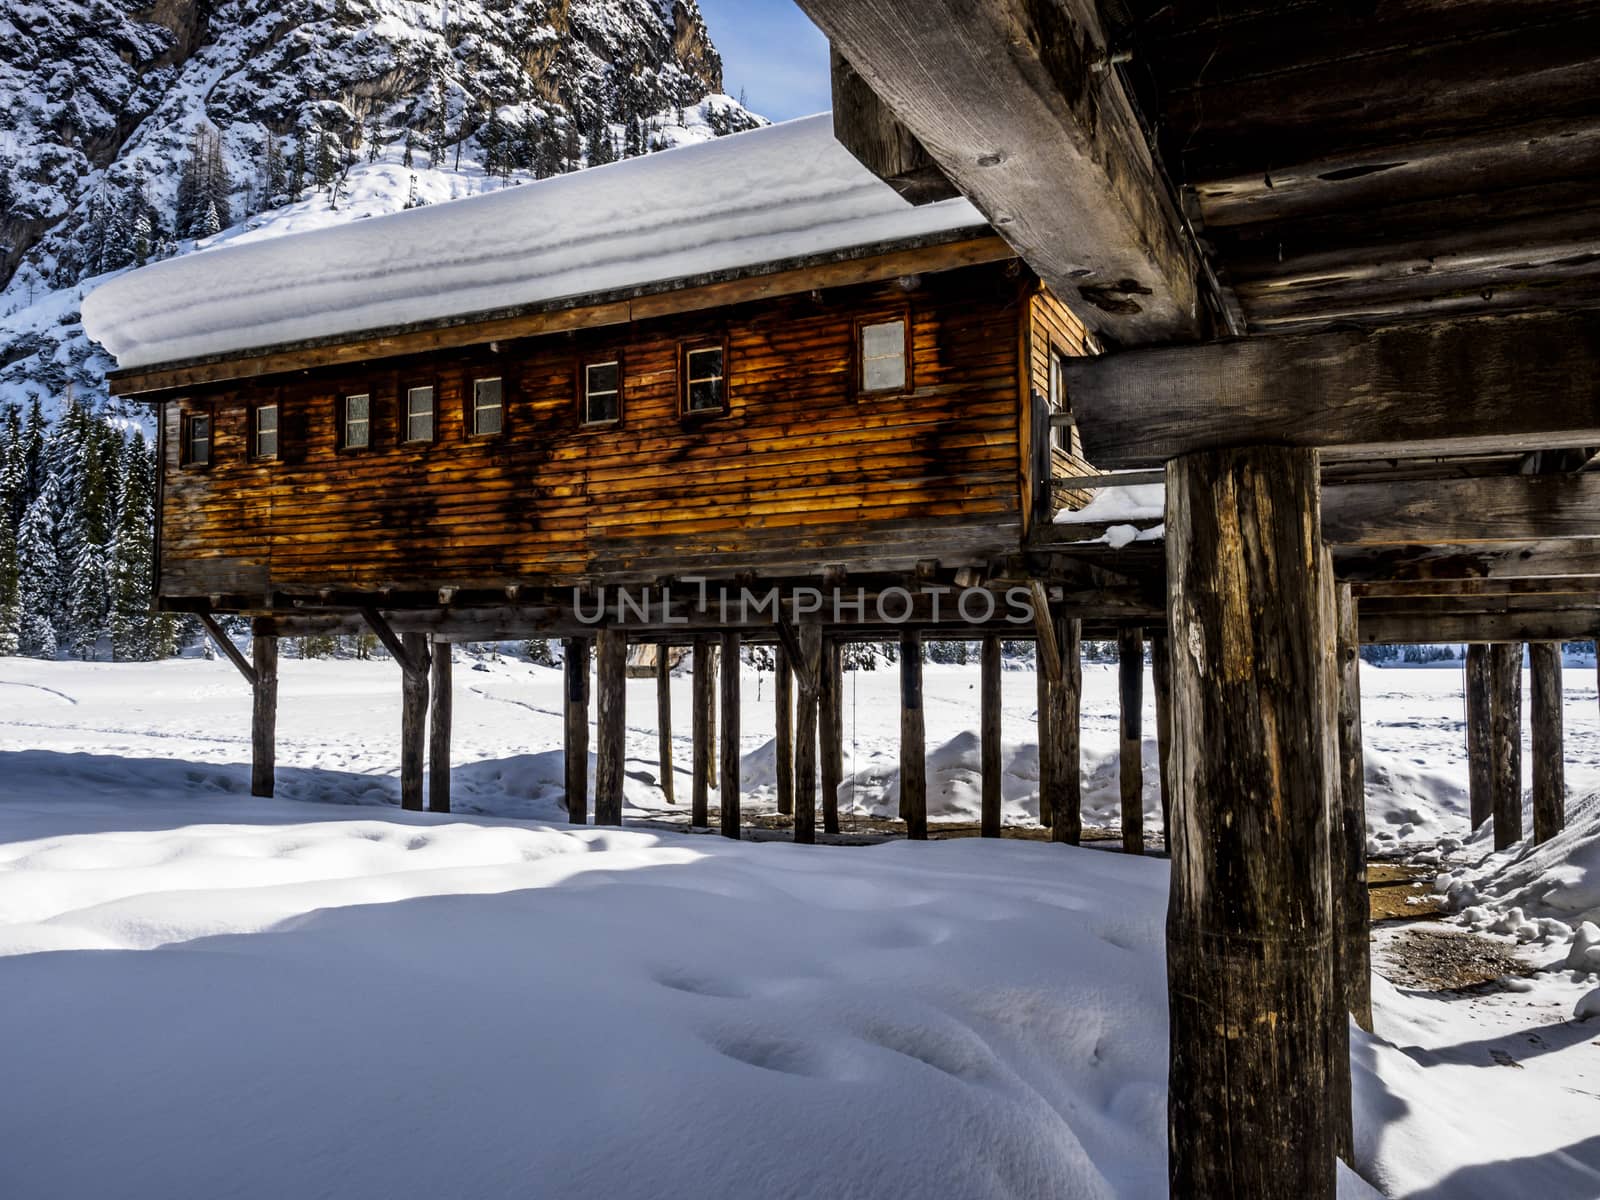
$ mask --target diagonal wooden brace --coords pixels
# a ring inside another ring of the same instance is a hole
[[[425,679],[431,666],[431,655],[424,649],[419,660],[414,660],[404,647],[399,637],[381,613],[375,607],[363,606],[360,611],[363,618],[386,649],[408,676]]]
[[[256,670],[222,629],[213,616],[208,613],[200,613],[199,619],[215,644],[240,672],[248,683],[253,687],[258,684],[258,675]]]

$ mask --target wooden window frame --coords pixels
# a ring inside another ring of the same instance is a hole
[[[680,418],[686,422],[698,422],[722,418],[730,415],[732,411],[731,381],[729,340],[725,334],[719,338],[703,338],[680,343],[678,359]],[[689,408],[690,388],[689,362],[693,354],[718,349],[722,355],[722,405],[714,409],[693,409]]]
[[[249,409],[249,456],[252,462],[261,463],[269,463],[281,460],[282,443],[282,419],[283,407],[280,399],[275,398],[252,404]],[[273,432],[275,448],[270,454],[262,453],[260,447],[260,414],[267,409],[275,410],[275,423]]]
[[[1059,411],[1072,412],[1070,402],[1065,402],[1064,371],[1064,361],[1067,355],[1053,338],[1048,342],[1046,392],[1046,407],[1052,415]],[[1072,455],[1077,453],[1072,444],[1074,428],[1070,426],[1057,427],[1052,423],[1049,438],[1050,449]],[[1064,435],[1067,445],[1062,445],[1060,440]]]
[[[180,405],[180,427],[179,464],[181,468],[189,470],[209,470],[215,465],[215,411],[209,408],[185,408]],[[206,446],[207,456],[203,462],[195,460],[193,456],[194,438],[192,434],[192,424],[197,417],[207,422]]]
[[[854,321],[851,352],[853,393],[858,400],[889,398],[908,395],[915,390],[913,343],[913,327],[909,306],[901,309],[885,311],[858,318]],[[865,351],[865,331],[871,327],[896,323],[902,323],[904,337],[903,360],[905,370],[903,383],[896,388],[868,389],[865,380],[867,359]]]
[[[336,431],[336,446],[339,453],[359,455],[371,452],[375,447],[374,392],[370,387],[365,390],[341,390],[336,394],[334,403]],[[367,440],[365,445],[351,445],[348,438],[349,423],[348,414],[348,401],[358,397],[365,397],[367,401],[367,414],[365,421],[367,428]]]
[[[578,421],[580,429],[611,429],[621,426],[625,414],[626,394],[626,368],[624,356],[621,351],[583,355],[578,365],[576,394]],[[617,370],[616,417],[599,420],[590,420],[588,409],[590,393],[588,382],[590,369],[614,365]]]
[[[463,425],[468,441],[490,441],[506,436],[510,398],[510,379],[503,370],[497,371],[486,370],[467,372],[463,398]],[[477,429],[477,387],[480,382],[497,381],[500,385],[500,429],[490,432],[484,432]],[[436,390],[435,410],[437,415],[437,394]]]
[[[402,449],[408,449],[436,445],[439,441],[440,407],[441,390],[437,379],[417,379],[402,384],[397,398],[398,443]],[[428,438],[410,438],[411,418],[409,400],[411,392],[425,388],[432,390],[431,433]]]

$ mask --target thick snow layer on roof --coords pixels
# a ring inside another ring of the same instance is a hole
[[[84,326],[127,368],[570,298],[985,225],[983,217],[963,199],[914,208],[859,164],[833,137],[831,117],[825,114],[463,200],[257,244],[241,244],[162,262],[112,280],[84,299]]]

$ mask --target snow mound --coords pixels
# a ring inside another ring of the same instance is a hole
[[[1439,876],[1437,887],[1470,924],[1532,940],[1526,933],[1529,925],[1539,930],[1541,938],[1548,931],[1547,922],[1567,927],[1600,921],[1600,792],[1569,805],[1568,828],[1537,847],[1526,840],[1502,852],[1492,854],[1479,865]]]
[[[825,114],[437,206],[430,206],[262,244],[241,244],[158,263],[109,281],[83,300],[85,329],[128,367],[565,300],[903,239],[985,227],[983,217],[964,199],[915,208],[875,177],[833,138],[831,116]]]

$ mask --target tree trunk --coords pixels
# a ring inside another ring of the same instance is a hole
[[[1170,1021],[1169,1160],[1171,1194],[1191,1200],[1262,1198],[1334,1199],[1338,1115],[1329,1073],[1348,1065],[1330,1063],[1331,1023],[1345,1019],[1333,995],[1329,820],[1333,780],[1327,674],[1331,668],[1329,614],[1320,573],[1318,452],[1280,446],[1196,452],[1168,463],[1166,518],[1174,737],[1172,750],[1173,866],[1167,929]]]
[[[452,676],[452,647],[449,643],[435,642],[432,653],[431,707],[429,725],[429,776],[428,803],[430,811],[446,813],[451,812],[451,756],[453,685]]]
[[[795,818],[795,842],[805,844],[814,843],[817,787],[818,684],[823,667],[821,629],[814,622],[800,625],[798,640],[803,661],[799,665],[800,685],[796,722],[794,776]]]
[[[424,766],[429,684],[426,668],[414,669],[403,667],[402,690],[401,804],[404,810],[422,811],[424,806]],[[422,664],[426,656],[427,638],[419,633],[402,634],[402,648],[410,664]]]
[[[693,661],[692,758],[691,770],[692,778],[691,826],[697,828],[709,828],[709,811],[708,792],[714,767],[711,762],[713,742],[711,726],[713,719],[715,679],[715,669],[712,659],[712,643],[710,637],[697,637],[694,642]]]
[[[660,643],[657,647],[656,670],[657,699],[658,761],[660,787],[667,805],[675,805],[675,785],[673,769],[672,730],[672,704],[670,678],[669,647]]]
[[[1002,823],[1002,720],[1001,716],[1002,646],[999,636],[991,634],[983,638],[981,660],[981,696],[980,731],[982,780],[981,809],[981,837],[1000,838]]]
[[[278,642],[276,637],[257,634],[252,638],[252,664],[256,678],[253,687],[252,722],[252,796],[273,797],[275,788],[275,740],[278,682]]]
[[[820,680],[819,709],[820,765],[821,776],[820,795],[825,834],[839,834],[838,792],[842,784],[843,767],[842,762],[842,647],[836,639],[826,638],[823,644],[823,672]]]
[[[1469,806],[1471,829],[1476,830],[1493,817],[1493,740],[1491,730],[1491,646],[1481,643],[1468,644],[1465,668],[1466,730],[1469,773]]]
[[[597,688],[595,819],[597,825],[621,826],[623,819],[623,793],[626,731],[625,694],[627,641],[625,632],[619,629],[603,629],[597,636]]]
[[[901,699],[901,733],[900,756],[901,809],[907,828],[907,837],[913,840],[925,840],[927,836],[926,760],[923,703],[923,650],[921,634],[917,632],[902,632],[900,642]]]
[[[777,783],[777,810],[780,815],[792,816],[795,811],[794,782],[794,761],[793,672],[787,648],[780,642],[775,653],[775,677],[774,686],[776,743],[775,748]]]
[[[1337,728],[1340,782],[1337,798],[1339,805],[1331,840],[1335,886],[1339,892],[1339,976],[1345,1007],[1365,1031],[1372,1032],[1370,903],[1366,869],[1367,845],[1361,706],[1358,609],[1350,588],[1346,583],[1337,588],[1337,664],[1339,675]]]
[[[741,835],[740,725],[740,634],[726,631],[721,636],[720,668],[721,672],[721,705],[722,717],[720,771],[720,827],[722,836],[737,840]]]
[[[1141,629],[1125,628],[1118,631],[1120,719],[1119,773],[1121,797],[1121,815],[1124,853],[1144,854],[1142,733],[1143,677],[1143,634]]]
[[[565,715],[564,755],[565,759],[565,790],[569,823],[581,825],[588,822],[589,711],[590,673],[590,639],[583,637],[568,637],[564,641]]]
[[[1172,732],[1170,654],[1168,637],[1164,631],[1152,633],[1151,639],[1152,677],[1156,710],[1159,783],[1163,845],[1170,853],[1171,843],[1171,815],[1169,769]]]
[[[1522,836],[1521,741],[1522,674],[1521,665],[1523,646],[1519,643],[1498,643],[1491,646],[1490,670],[1491,684],[1490,724],[1492,752],[1491,769],[1495,850],[1501,850],[1517,843]]]
[[[1533,836],[1536,844],[1549,840],[1564,828],[1564,734],[1561,647],[1560,643],[1537,643],[1530,645],[1531,669],[1531,706],[1533,773]]]

